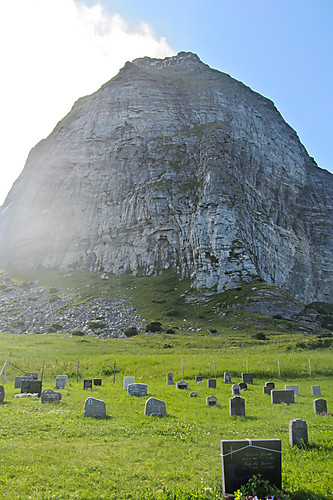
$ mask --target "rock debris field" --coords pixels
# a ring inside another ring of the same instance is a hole
[[[95,334],[99,336],[116,338],[125,337],[124,331],[130,327],[136,327],[139,332],[143,330],[143,321],[133,307],[128,306],[124,299],[105,298],[96,298],[80,303],[81,296],[76,294],[74,289],[67,289],[68,295],[64,294],[55,288],[46,289],[39,286],[38,282],[26,283],[19,285],[14,285],[2,279],[0,285],[0,330],[11,333],[20,334],[42,334],[60,332],[70,334]]]

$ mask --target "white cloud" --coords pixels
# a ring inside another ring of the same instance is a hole
[[[125,62],[141,56],[164,57],[174,53],[164,38],[158,38],[150,25],[143,23],[131,29],[123,18],[117,13],[111,14],[104,10],[99,3],[90,7],[81,2],[73,0],[0,0],[0,31],[1,65],[0,93],[3,103],[1,112],[0,131],[2,143],[0,170],[0,204],[23,167],[29,150],[40,140],[48,135],[60,119],[69,111],[75,100],[94,91],[115,75]]]

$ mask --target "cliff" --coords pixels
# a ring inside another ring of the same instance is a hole
[[[182,276],[189,275],[195,288],[214,287],[218,292],[259,276],[269,283],[280,287],[302,302],[333,302],[332,272],[333,268],[333,176],[318,167],[299,140],[297,134],[283,119],[272,102],[225,74],[210,68],[190,52],[162,60],[143,58],[126,64],[119,74],[93,94],[76,102],[71,111],[55,128],[51,135],[32,150],[22,173],[14,185],[0,211],[0,266],[68,268],[119,273],[150,274],[172,267]]]

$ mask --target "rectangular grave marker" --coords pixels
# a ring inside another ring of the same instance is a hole
[[[271,393],[271,402],[274,404],[290,404],[295,403],[294,391],[292,390],[272,390]]]
[[[232,493],[248,482],[252,476],[260,474],[264,480],[268,480],[273,485],[281,489],[281,441],[277,439],[258,439],[254,440],[221,440],[221,447],[222,467],[223,493]]]
[[[35,380],[32,379],[28,380],[22,380],[21,389],[21,393],[37,393],[39,397],[42,391],[42,382],[38,380]]]
[[[174,376],[172,372],[169,372],[167,375],[167,380],[166,384],[169,385],[174,385]]]
[[[187,382],[183,381],[179,381],[178,383],[177,381],[176,388],[179,389],[188,390],[189,388],[189,384]]]
[[[84,390],[87,390],[92,389],[92,379],[88,379],[84,380]]]
[[[314,409],[314,411],[316,414],[327,413],[327,401],[324,399],[318,398],[313,401]]]
[[[95,378],[93,381],[94,385],[97,386],[101,386],[102,384],[102,379],[100,378]]]
[[[131,384],[135,383],[135,377],[131,376],[125,376],[123,380],[123,387],[127,392],[127,388],[129,384]]]
[[[231,373],[229,372],[224,372],[224,383],[232,384],[231,383]]]
[[[321,387],[317,385],[315,386],[311,386],[312,395],[317,396],[321,396]]]
[[[295,396],[299,396],[299,386],[297,385],[285,385],[285,390],[293,390]]]
[[[216,386],[216,379],[208,379],[207,384],[208,384],[208,388],[214,388],[215,390]]]
[[[245,417],[245,399],[238,396],[232,397],[234,398],[229,399],[229,410],[230,416],[243,416]]]
[[[246,383],[247,384],[253,384],[253,377],[254,377],[253,373],[248,372],[246,373],[242,373],[242,382]]]
[[[299,419],[295,419],[289,422],[289,440],[290,446],[302,447],[308,444],[308,430],[307,426],[306,421]]]
[[[133,384],[129,384],[127,387],[127,393],[130,395],[139,397],[142,396],[146,396],[147,394],[147,385],[145,384],[139,383],[135,383]]]

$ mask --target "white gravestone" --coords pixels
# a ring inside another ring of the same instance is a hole
[[[299,396],[299,386],[297,385],[285,385],[285,390],[293,390],[295,396]]]
[[[123,387],[127,392],[127,388],[129,384],[134,384],[135,382],[135,377],[131,376],[127,376],[125,377],[124,378],[123,383]]]

